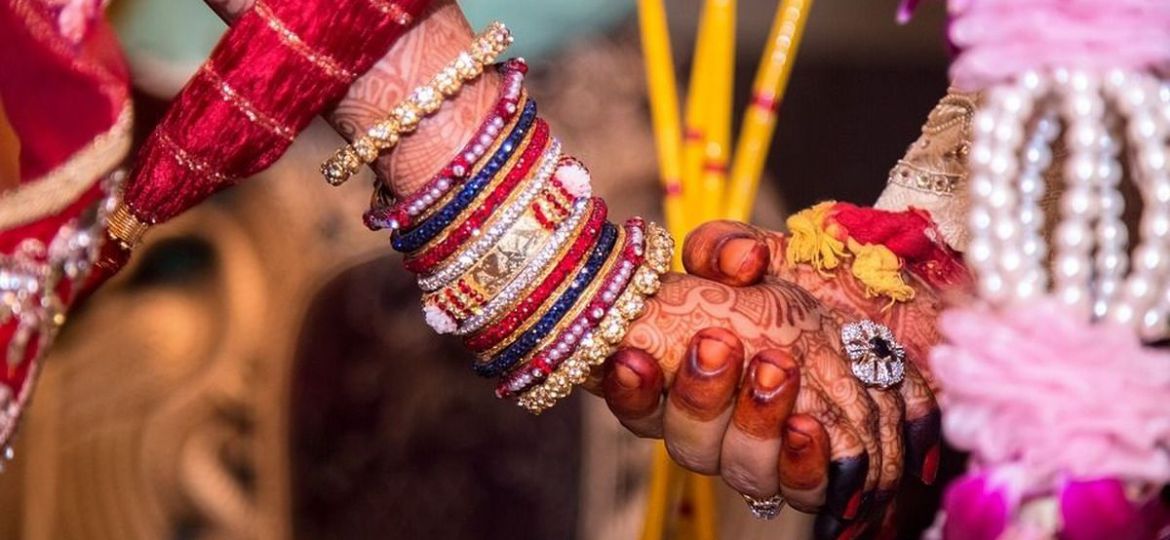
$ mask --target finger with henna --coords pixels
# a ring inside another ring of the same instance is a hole
[[[719,328],[705,328],[694,335],[685,353],[681,368],[668,394],[664,422],[664,433],[668,452],[682,467],[704,474],[718,473],[723,435],[730,421],[735,395],[743,370],[744,349],[742,344],[730,331]]]
[[[745,286],[758,283],[764,276],[772,256],[768,244],[760,239],[760,233],[750,225],[729,221],[712,221],[704,224],[690,233],[684,241],[683,254],[683,264],[689,273],[731,286]]]
[[[723,438],[720,472],[725,482],[738,492],[759,498],[766,498],[779,493],[779,478],[777,474],[781,444],[782,426],[793,410],[800,387],[800,372],[797,362],[790,353],[777,349],[768,349],[757,354],[750,362],[735,405],[731,423]]]
[[[823,426],[813,417],[802,414],[796,414],[788,418],[783,426],[781,451],[779,457],[779,481],[781,493],[789,505],[804,512],[817,512],[825,503],[828,484],[828,471],[830,455],[830,446],[829,437]]]
[[[664,432],[662,424],[665,400],[663,396],[664,378],[656,360],[642,350],[630,348],[621,348],[608,358],[603,369],[602,390],[607,405],[622,425],[638,436],[650,438],[662,438]]]

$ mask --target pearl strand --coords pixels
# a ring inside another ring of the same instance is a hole
[[[968,253],[968,260],[979,277],[978,285],[982,296],[995,304],[1015,296],[1015,290],[1009,290],[1009,284],[1014,284],[1021,268],[1022,259],[1016,239],[1018,229],[1015,216],[1016,198],[1011,184],[1019,165],[1014,151],[1021,141],[1023,130],[1023,118],[1027,117],[1031,109],[1030,89],[1021,84],[993,89],[989,94],[987,106],[976,113],[974,120],[975,135],[971,153],[971,174],[972,206],[970,221],[972,237]]]
[[[1099,163],[1098,145],[1105,134],[1104,120],[1105,104],[1100,94],[1100,81],[1086,72],[1057,70],[1056,76],[1063,99],[1061,103],[1066,122],[1065,139],[1069,154],[1065,162],[1064,178],[1066,186],[1060,202],[1061,220],[1055,231],[1054,285],[1057,297],[1070,308],[1088,317],[1091,313],[1091,290],[1093,277],[1090,260],[1094,244],[1090,229],[1099,211],[1094,196],[1095,181]]]
[[[1059,115],[1049,102],[1038,119],[1022,153],[1023,165],[1020,175],[1016,182],[1018,192],[1019,206],[1017,215],[1020,223],[1019,253],[1022,259],[1020,280],[1014,288],[1016,298],[1025,301],[1045,292],[1049,284],[1048,273],[1045,266],[1048,248],[1043,236],[1045,217],[1041,202],[1047,189],[1044,173],[1052,164],[1052,144],[1060,132]],[[1036,93],[1040,90],[1037,82]]]
[[[1170,285],[1170,265],[1165,254],[1170,238],[1170,205],[1167,198],[1170,193],[1170,176],[1168,172],[1166,146],[1167,128],[1162,109],[1166,106],[1162,101],[1160,83],[1152,77],[1144,74],[1128,74],[1129,84],[1114,86],[1118,106],[1128,121],[1126,132],[1127,141],[1132,149],[1131,174],[1141,193],[1143,205],[1139,231],[1141,239],[1133,253],[1132,260],[1133,269],[1126,280],[1122,301],[1109,311],[1110,319],[1120,324],[1137,324],[1142,336],[1148,338],[1163,337],[1166,331],[1167,311],[1161,306],[1163,293]]]

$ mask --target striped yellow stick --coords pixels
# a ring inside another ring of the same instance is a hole
[[[776,110],[785,92],[797,51],[813,0],[783,0],[777,9],[766,48],[754,80],[752,98],[746,112],[737,144],[727,194],[726,217],[733,220],[746,221],[750,220],[760,178],[774,132],[776,121]]]
[[[700,173],[700,223],[720,217],[723,211],[727,169],[730,154],[735,62],[735,16],[736,2],[732,0],[707,0],[703,15],[707,31],[702,44],[703,70],[699,75],[704,82],[701,98],[703,134],[703,154]]]
[[[664,212],[667,225],[676,238],[682,238],[686,233],[683,202],[681,132],[675,74],[674,70],[665,11],[662,0],[638,0],[638,12],[645,71],[660,177],[664,192]]]

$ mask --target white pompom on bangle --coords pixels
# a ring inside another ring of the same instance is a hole
[[[564,158],[561,162],[555,172],[555,177],[562,185],[568,193],[576,198],[583,198],[592,196],[591,185],[591,178],[589,173],[582,163],[574,158]]]
[[[430,326],[439,334],[448,334],[452,333],[457,329],[457,325],[454,319],[439,307],[432,305],[425,305],[423,310],[426,322]]]

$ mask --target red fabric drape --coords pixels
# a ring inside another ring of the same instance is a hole
[[[173,217],[221,189],[272,164],[289,146],[292,134],[298,133],[329,104],[340,99],[356,76],[367,71],[420,14],[430,0],[260,0],[226,34],[198,75],[187,84],[142,148],[126,188],[124,201],[142,222],[157,223]],[[229,99],[222,88],[226,82],[236,99]]]

